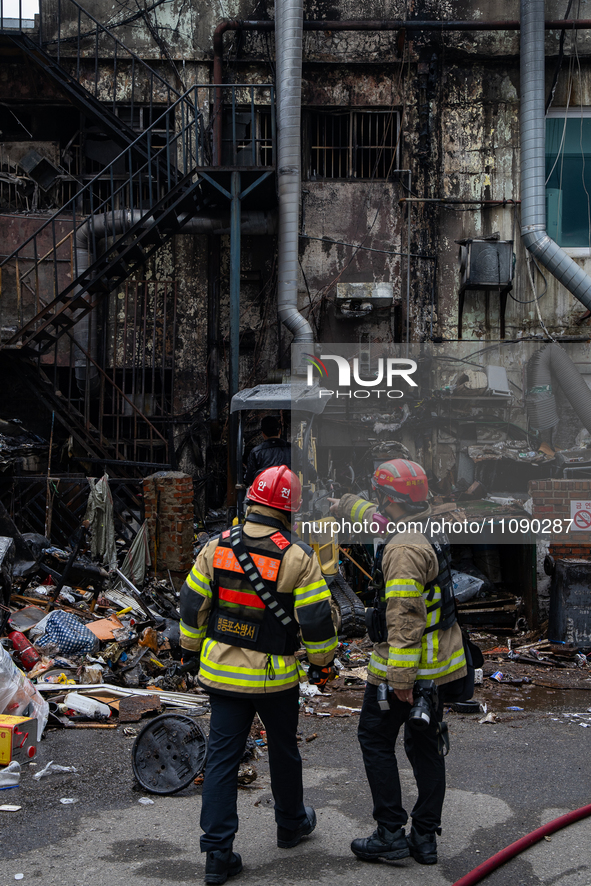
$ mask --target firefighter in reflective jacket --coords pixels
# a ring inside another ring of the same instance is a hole
[[[374,805],[373,816],[379,826],[371,836],[354,840],[350,848],[361,860],[398,859],[411,855],[421,864],[434,864],[437,860],[436,833],[440,833],[441,815],[445,791],[445,766],[438,733],[443,711],[443,692],[437,692],[437,703],[428,727],[422,731],[410,727],[408,720],[413,703],[413,688],[433,685],[414,681],[433,681],[439,687],[465,677],[467,671],[461,630],[456,620],[450,569],[449,545],[446,538],[434,536],[430,529],[427,478],[422,466],[407,459],[394,459],[381,465],[374,473],[372,484],[378,500],[378,507],[364,499],[350,494],[333,503],[333,514],[351,521],[371,523],[377,511],[396,523],[396,533],[389,536],[381,550],[382,562],[374,578],[377,596],[374,608],[374,646],[368,667],[368,681],[360,718],[358,734]],[[400,782],[394,748],[398,732],[404,724],[404,748],[412,767],[418,789],[418,799],[411,813],[412,826],[408,838],[404,832],[408,816],[402,804]],[[380,707],[378,690],[381,683],[386,697]],[[405,532],[404,525],[409,522],[420,525],[410,526]]]
[[[249,490],[245,526],[226,531],[203,547],[181,591],[181,644],[188,655],[200,654],[199,683],[211,696],[211,721],[201,809],[201,850],[207,853],[205,883],[222,883],[242,869],[240,856],[231,850],[237,828],[237,773],[255,713],[259,715],[266,728],[278,847],[291,848],[313,831],[317,819],[313,808],[303,804],[302,765],[296,738],[299,703],[299,681],[306,678],[294,655],[302,641],[310,662],[308,680],[321,686],[334,676],[333,662],[337,641],[330,611],[330,594],[313,551],[290,531],[291,517],[301,504],[301,488],[298,478],[285,466],[274,466],[260,473]]]

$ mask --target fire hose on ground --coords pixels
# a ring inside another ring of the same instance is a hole
[[[503,849],[455,882],[452,886],[471,886],[479,882],[503,864],[531,846],[566,826],[583,819],[591,815],[591,804],[559,817],[521,838]]]

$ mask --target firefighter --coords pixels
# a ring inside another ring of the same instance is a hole
[[[334,676],[333,662],[337,641],[330,611],[330,594],[313,551],[290,531],[292,517],[301,504],[301,485],[296,475],[283,465],[264,469],[247,493],[246,525],[233,527],[206,544],[181,590],[181,643],[187,656],[200,654],[199,683],[211,696],[211,721],[201,809],[201,850],[206,853],[205,883],[220,884],[243,869],[240,854],[232,852],[237,825],[237,773],[255,713],[266,728],[272,791],[274,797],[278,847],[293,848],[316,827],[316,811],[303,803],[302,764],[296,738],[299,704],[299,682],[304,673],[294,655],[302,640],[310,663],[307,680],[322,687]]]
[[[378,552],[374,580],[376,595],[370,637],[375,643],[368,667],[368,679],[357,732],[371,791],[377,828],[370,837],[355,839],[350,846],[356,857],[366,861],[403,859],[410,854],[420,864],[437,863],[436,834],[440,834],[441,816],[445,791],[442,714],[445,685],[465,678],[467,671],[461,631],[456,619],[450,568],[449,544],[444,536],[435,536],[430,528],[427,477],[421,465],[398,457],[379,466],[371,481],[379,507],[351,493],[333,501],[333,513],[346,520],[371,522],[377,511],[390,520],[394,529]],[[395,746],[400,727],[404,726],[404,746],[417,783],[418,797],[411,814],[412,825],[407,838],[405,831],[408,816],[403,806]],[[420,714],[430,721],[425,729],[416,728],[414,705],[422,698]],[[406,528],[408,521],[417,525]]]

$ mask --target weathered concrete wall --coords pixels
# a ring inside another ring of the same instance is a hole
[[[541,333],[519,232],[519,173],[519,31],[492,32],[305,32],[302,105],[307,108],[392,109],[401,117],[399,170],[410,170],[410,191],[419,201],[446,198],[508,201],[505,206],[465,205],[457,208],[433,202],[400,203],[408,194],[408,177],[394,174],[389,181],[310,181],[305,175],[302,183],[299,306],[310,318],[320,340],[404,340],[408,320],[411,340],[457,339],[460,272],[458,239],[498,235],[515,241],[516,262],[513,295],[506,308],[506,337],[513,338]],[[146,278],[175,281],[178,295],[176,366],[178,439],[189,429],[195,446],[184,448],[182,467],[198,473],[208,458],[207,398],[212,385],[207,344],[207,319],[209,239],[182,234],[158,254],[146,272]],[[130,14],[112,0],[96,0],[91,12],[177,88],[211,80],[212,36],[217,23],[224,18],[273,18],[273,4],[265,1],[254,8],[241,0],[216,0],[212,2],[168,0],[134,21],[120,25]],[[276,243],[273,237],[244,238],[242,252],[240,385],[247,386],[266,380],[270,370],[287,366],[289,337],[276,321]],[[519,0],[502,0],[493,7],[482,2],[434,0],[367,2],[311,0],[305,7],[306,19],[519,19]],[[274,34],[228,33],[224,39],[224,78],[226,82],[269,82],[274,74]],[[565,56],[552,106],[591,107],[591,30],[565,38]],[[391,282],[395,304],[360,319],[343,319],[336,304],[337,282]],[[588,321],[577,325],[584,308],[547,274],[548,288],[539,305],[547,327],[552,333],[579,335],[588,331]],[[463,338],[486,344],[500,339],[499,297],[478,292],[465,294]],[[221,436],[224,440],[229,338],[229,237],[222,236],[219,309],[220,398]],[[0,65],[0,99],[31,103],[61,100],[58,89],[46,90],[39,75],[18,76],[13,58]],[[546,94],[550,91],[559,49],[560,32],[546,34]],[[98,70],[99,92],[106,99],[113,77],[112,59],[106,51]],[[119,59],[118,99],[129,102],[129,64]],[[546,18],[564,17],[564,2],[547,0]],[[591,19],[591,0],[581,0],[575,15]],[[148,80],[143,78],[135,99],[149,101]],[[406,318],[407,264],[410,268],[410,314]],[[19,239],[23,224],[17,220],[8,240]],[[85,78],[92,86],[95,68],[88,60]],[[577,260],[591,273],[591,255]],[[152,98],[162,102],[167,98],[159,86]],[[67,0],[62,1],[62,21],[67,21]],[[545,283],[535,274],[538,295]],[[3,306],[14,313],[17,307],[7,300]],[[442,450],[440,467],[446,470],[446,455]],[[93,40],[82,48],[89,55]]]

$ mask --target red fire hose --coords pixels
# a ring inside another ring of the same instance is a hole
[[[591,815],[591,803],[579,809],[561,816],[518,840],[497,853],[455,882],[452,886],[472,886],[480,881],[503,864],[527,848],[566,826],[578,821]]]

